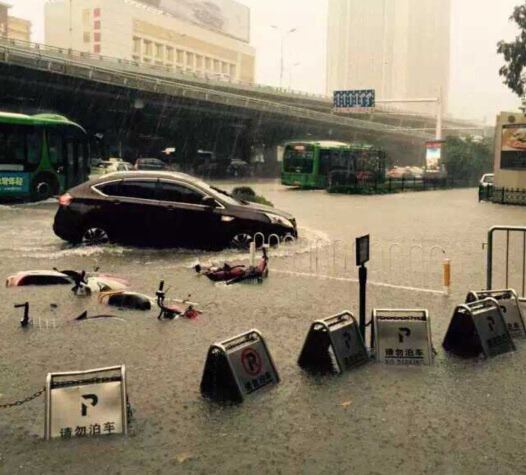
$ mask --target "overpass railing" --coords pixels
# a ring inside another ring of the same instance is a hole
[[[291,99],[308,101],[314,105],[331,109],[332,105],[332,98],[324,95],[284,88],[278,88],[253,82],[242,81],[218,74],[210,74],[203,72],[197,72],[179,71],[175,68],[162,65],[151,64],[65,48],[56,47],[44,44],[24,41],[0,36],[0,43],[40,52],[64,57],[77,58],[95,65],[103,63],[110,64],[125,71],[146,74],[184,81],[197,82],[205,86],[213,86],[238,89],[243,91],[261,94],[270,94],[281,97],[286,97]],[[392,115],[401,114],[419,118],[423,120],[436,119],[433,114],[418,113],[387,105],[377,105],[377,113]]]
[[[354,128],[366,132],[380,132],[385,134],[402,136],[411,138],[425,140],[429,139],[430,135],[422,132],[414,132],[390,125],[334,115],[292,105],[250,97],[188,84],[174,79],[168,80],[128,71],[118,71],[106,64],[93,64],[85,62],[82,58],[60,57],[41,50],[31,50],[10,44],[0,44],[0,62],[31,68],[54,73],[73,76],[79,78],[147,92],[170,95],[219,104],[264,112],[290,117],[296,120],[301,119],[317,123]]]
[[[211,74],[203,72],[197,72],[179,71],[175,68],[163,65],[149,64],[141,62],[92,53],[84,52],[72,49],[56,47],[44,44],[24,41],[0,36],[0,43],[7,44],[36,51],[77,58],[95,63],[108,63],[122,68],[128,66],[133,71],[144,73],[148,71],[153,72],[157,75],[161,74],[165,76],[184,80],[201,81],[205,84],[216,83],[220,86],[238,87],[256,92],[269,93],[273,94],[320,101],[326,105],[332,105],[332,100],[329,96],[284,88],[278,88],[253,82],[242,81],[226,76],[219,74]]]

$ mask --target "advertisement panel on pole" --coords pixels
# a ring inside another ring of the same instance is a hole
[[[246,42],[250,42],[250,9],[247,7],[233,0],[137,0],[143,3],[155,7],[173,16],[192,23],[208,28],[216,30],[224,34]]]
[[[515,123],[511,124],[503,124],[502,129],[501,154],[501,169],[511,169],[515,170],[520,169],[526,169],[526,123]]]
[[[426,171],[440,171],[441,167],[442,152],[443,142],[441,141],[433,141],[429,142],[426,142]]]

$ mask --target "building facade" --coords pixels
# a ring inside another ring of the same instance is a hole
[[[17,17],[9,16],[8,9],[12,6],[4,2],[0,1],[0,37],[2,36],[17,40],[20,40],[29,42],[31,39],[31,22]]]
[[[405,99],[436,98],[442,93],[443,112],[447,112],[449,91],[450,63],[450,0],[329,0],[327,68],[327,85],[329,94],[336,90],[363,89],[375,89],[377,100],[388,99]],[[436,110],[435,104],[396,103],[395,108],[433,114]]]
[[[225,33],[216,28],[208,28],[204,25],[181,18],[162,10],[158,7],[134,0],[76,0],[72,2],[65,0],[51,0],[45,6],[45,42],[49,45],[171,68],[176,71],[193,73],[251,83],[254,82],[255,66],[255,51],[247,41]]]

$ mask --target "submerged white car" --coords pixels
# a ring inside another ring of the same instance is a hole
[[[492,174],[484,174],[481,179],[479,183],[480,183],[480,186],[484,187],[493,186],[494,180],[494,174],[490,173]]]

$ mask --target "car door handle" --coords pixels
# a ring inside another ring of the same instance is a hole
[[[119,201],[114,201],[111,203],[115,206],[120,206],[122,203]]]

